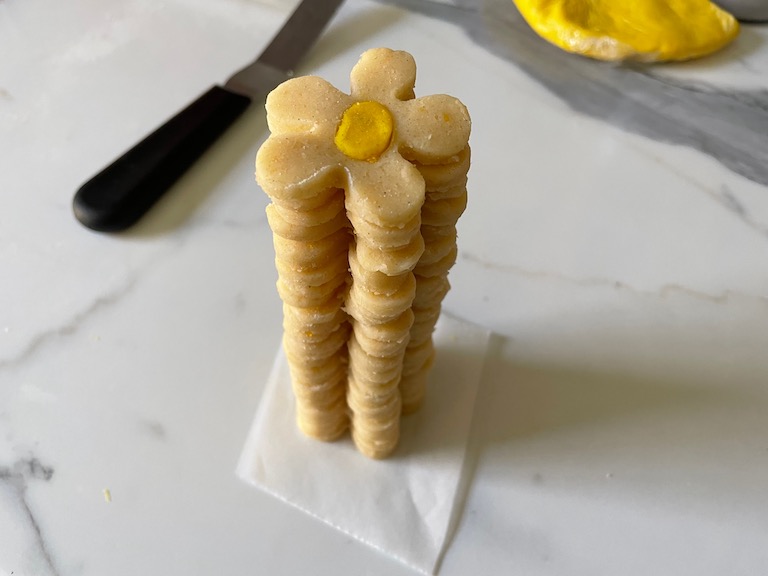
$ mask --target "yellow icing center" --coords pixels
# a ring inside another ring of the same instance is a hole
[[[354,159],[374,162],[388,147],[392,138],[394,122],[389,110],[379,103],[371,101],[366,101],[353,104],[345,111],[336,132],[334,142],[338,149],[347,156]]]

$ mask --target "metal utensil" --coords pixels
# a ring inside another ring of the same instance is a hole
[[[739,20],[747,22],[764,22],[768,21],[768,0],[715,0],[715,3],[735,16]]]
[[[303,0],[271,42],[256,60],[233,75],[221,86],[214,86],[83,185],[74,196],[73,208],[76,218],[83,224],[92,230],[113,232],[126,229],[140,219],[162,195],[226,130],[244,111],[254,99],[263,97],[280,83],[292,76],[292,70],[314,43],[343,0]]]

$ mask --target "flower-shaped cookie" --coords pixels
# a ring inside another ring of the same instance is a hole
[[[455,98],[443,94],[414,98],[416,63],[408,53],[386,49],[375,49],[365,52],[351,72],[351,95],[346,95],[321,78],[308,76],[289,80],[274,90],[267,99],[267,119],[271,135],[259,151],[256,162],[257,180],[268,195],[278,200],[298,201],[315,196],[319,190],[331,187],[344,188],[347,193],[347,209],[380,226],[401,227],[418,215],[424,201],[425,187],[423,178],[414,164],[432,165],[452,163],[467,145],[470,129],[470,120],[466,108]]]

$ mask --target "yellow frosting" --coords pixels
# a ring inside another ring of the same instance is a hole
[[[684,60],[703,56],[718,50],[733,40],[738,35],[739,25],[735,18],[708,0],[514,0],[521,13],[534,30],[545,39],[567,51],[605,60],[626,60],[657,61]]]
[[[373,162],[389,147],[392,137],[394,124],[392,116],[387,108],[378,102],[370,101],[353,103],[344,113],[335,135],[334,141],[337,148],[348,157],[358,160]]]

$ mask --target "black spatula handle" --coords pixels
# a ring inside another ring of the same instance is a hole
[[[241,114],[251,102],[250,98],[227,90],[218,86],[214,86],[192,103],[83,185],[77,192],[73,201],[74,213],[79,221],[93,230],[114,232],[126,229],[137,221]]]

